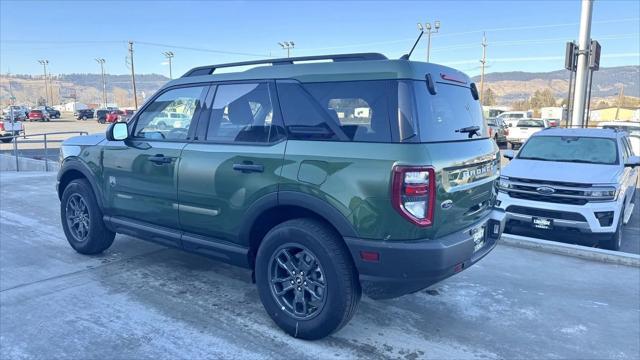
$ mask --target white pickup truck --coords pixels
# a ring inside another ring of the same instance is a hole
[[[522,144],[528,140],[531,135],[550,126],[547,120],[539,119],[533,119],[529,118],[519,120],[515,125],[509,128],[509,132],[507,136],[507,141],[512,145],[512,149],[516,149],[522,146]]]
[[[4,143],[8,143],[12,141],[14,137],[23,133],[24,133],[24,127],[22,121],[16,121],[12,122],[7,119],[3,119],[5,120],[0,120],[0,140]]]

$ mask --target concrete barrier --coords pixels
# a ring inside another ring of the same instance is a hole
[[[500,240],[500,243],[507,245],[561,255],[570,256],[583,259],[602,262],[635,267],[640,267],[640,255],[577,245],[545,240],[534,238],[510,234],[503,234]]]
[[[54,172],[59,170],[59,163],[55,161],[47,160],[47,163],[45,165],[45,160],[41,160],[18,156],[18,171],[45,171],[47,168],[49,172]],[[12,155],[0,154],[0,171],[16,171],[16,157]]]

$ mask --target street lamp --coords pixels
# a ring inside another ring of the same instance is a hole
[[[38,64],[39,62],[42,66],[43,64],[44,72],[45,92],[45,105],[49,105],[49,94],[47,80],[47,70],[46,68],[49,63],[49,61],[45,59],[40,59],[42,60],[38,60]]]
[[[170,51],[168,51],[161,53],[168,59],[169,71],[170,75],[170,79],[172,79],[172,58],[174,57],[174,53]]]
[[[103,107],[105,108],[107,107],[106,88],[105,76],[104,67],[106,60],[102,58],[96,58],[95,61],[100,64],[101,69],[101,73],[103,92]]]
[[[287,58],[291,57],[290,56],[290,52],[295,46],[294,42],[292,41],[287,41],[283,42],[280,42],[278,43],[283,49],[287,51]]]
[[[431,36],[432,33],[438,33],[439,31],[440,26],[440,22],[441,21],[437,20],[434,23],[433,30],[431,23],[427,22],[424,26],[420,23],[416,24],[418,25],[419,32],[420,31],[424,33],[425,31],[428,35],[427,52],[427,62],[429,62],[430,58]]]

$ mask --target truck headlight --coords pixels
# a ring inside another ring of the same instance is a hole
[[[588,197],[594,198],[594,200],[616,200],[618,190],[614,187],[607,187],[605,188],[595,188],[588,190],[584,191],[584,195]]]

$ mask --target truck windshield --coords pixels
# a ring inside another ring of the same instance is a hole
[[[614,165],[618,163],[618,154],[616,140],[605,138],[582,137],[544,136],[535,136],[530,138],[519,152],[517,159],[539,160],[544,161],[565,162],[588,163]]]

